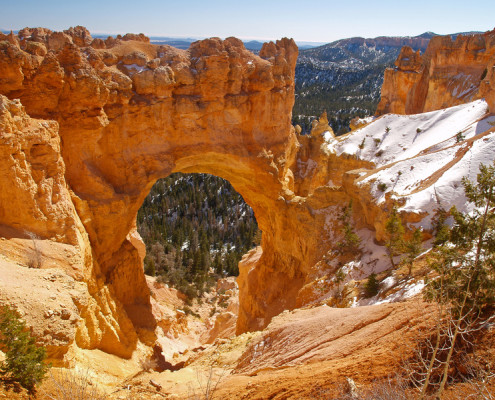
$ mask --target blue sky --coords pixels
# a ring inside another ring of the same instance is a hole
[[[329,42],[338,39],[355,36],[367,37],[416,35],[428,31],[443,34],[475,30],[485,31],[495,28],[495,0],[478,0],[474,2],[458,1],[419,0],[404,2],[399,0],[385,1],[344,0],[340,1],[324,0],[252,0],[248,1],[206,0],[174,1],[142,0],[98,0],[75,1],[71,0],[0,0],[0,28],[16,30],[25,27],[43,26],[55,30],[62,30],[75,25],[84,25],[93,33],[123,33],[130,32],[164,36],[187,37],[236,36],[242,38],[275,39],[286,36],[301,41]]]

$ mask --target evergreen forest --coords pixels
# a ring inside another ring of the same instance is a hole
[[[219,277],[238,275],[238,263],[243,255],[260,242],[261,235],[252,210],[228,182],[218,177],[206,174],[186,174],[176,173],[157,181],[138,212],[137,222],[138,230],[146,245],[145,274],[157,276],[159,280],[179,289],[191,299],[199,296],[213,285]]]

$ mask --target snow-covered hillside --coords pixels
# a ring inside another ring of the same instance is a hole
[[[345,153],[374,163],[377,168],[368,172],[363,172],[357,185],[368,185],[377,204],[385,202],[385,194],[389,192],[393,199],[402,199],[400,210],[417,213],[427,212],[429,216],[419,223],[426,228],[430,227],[430,218],[434,210],[440,208],[449,209],[453,204],[463,211],[467,211],[463,187],[461,181],[465,175],[472,180],[476,179],[480,163],[491,164],[495,158],[495,116],[489,116],[485,101],[479,100],[473,102],[441,110],[415,115],[400,115],[388,114],[376,119],[361,129],[340,137],[335,137],[329,133],[325,134],[327,151],[340,155]]]

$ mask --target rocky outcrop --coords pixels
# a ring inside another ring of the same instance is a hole
[[[377,109],[377,115],[388,113],[412,114],[436,110],[461,104],[484,97],[489,104],[491,112],[495,112],[494,92],[495,84],[494,70],[495,56],[495,30],[481,34],[464,36],[459,34],[454,41],[448,36],[436,36],[431,39],[424,55],[414,52],[408,47],[403,48],[395,64],[395,68],[386,69],[381,99]]]
[[[37,120],[29,118],[19,100],[11,101],[0,95],[0,157],[1,161],[0,180],[5,183],[0,194],[0,219],[1,223],[27,236],[28,233],[45,238],[50,237],[69,244],[78,245],[78,236],[82,227],[77,218],[64,178],[65,166],[60,153],[60,139],[58,135],[58,124],[53,121]]]
[[[217,283],[216,291],[218,298],[218,303],[221,307],[220,312],[214,316],[214,320],[212,322],[213,326],[206,334],[203,339],[205,343],[212,343],[219,338],[229,338],[235,336],[237,321],[237,316],[239,312],[239,300],[238,302],[239,292],[238,287],[234,277],[220,279]]]
[[[426,326],[433,320],[430,314],[432,308],[428,309],[424,304],[412,301],[406,303],[386,304],[379,307],[367,306],[355,308],[337,308],[322,306],[309,309],[301,309],[290,312],[285,312],[275,318],[259,337],[251,342],[239,360],[235,372],[254,376],[260,371],[273,370],[307,364],[326,362],[349,364],[358,360],[378,361],[374,368],[385,370],[398,363],[400,359],[395,356],[402,351],[396,349],[386,355],[387,359],[376,360],[372,355],[383,351],[383,344],[400,342],[404,355],[412,348],[411,341],[421,325]]]
[[[155,181],[174,172],[204,172],[227,178],[253,209],[262,234],[262,245],[246,254],[239,265],[239,305],[218,315],[207,341],[232,335],[237,314],[237,333],[264,328],[279,313],[319,300],[318,285],[323,270],[329,276],[335,272],[335,244],[340,240],[342,207],[354,198],[354,224],[374,230],[377,240],[383,239],[386,214],[393,201],[392,187],[385,191],[385,206],[377,198],[378,174],[395,168],[393,178],[397,184],[403,171],[411,171],[420,164],[403,169],[398,162],[408,152],[385,129],[400,123],[383,119],[348,136],[335,138],[324,114],[314,123],[311,135],[299,136],[291,125],[291,111],[294,99],[294,71],[298,48],[288,39],[265,45],[258,56],[247,51],[238,39],[210,39],[193,43],[188,51],[153,45],[142,35],[129,35],[105,40],[93,39],[86,29],[78,26],[59,33],[36,27],[0,37],[0,172],[4,189],[0,195],[0,251],[3,256],[27,265],[41,242],[42,269],[56,265],[77,281],[81,291],[71,294],[71,322],[53,324],[54,335],[60,329],[69,329],[51,350],[53,357],[62,357],[72,342],[83,348],[95,348],[124,357],[130,357],[140,341],[153,346],[160,330],[172,337],[158,343],[168,359],[183,348],[171,339],[189,329],[185,315],[173,307],[173,313],[160,306],[161,288],[147,286],[142,267],[145,249],[136,230],[136,213]],[[482,35],[486,50],[473,38],[460,38],[453,44],[446,39],[435,39],[425,57],[404,48],[394,71],[388,71],[381,106],[394,108],[403,113],[416,112],[454,101],[454,91],[442,86],[455,71],[469,72],[468,83],[483,77],[481,85],[457,99],[463,102],[471,96],[485,96],[493,110],[493,33]],[[444,146],[466,146],[484,139],[471,128],[466,128],[467,142],[459,144],[452,138],[444,141]],[[410,148],[430,125],[413,126]],[[403,216],[405,222],[419,222],[423,216],[413,212]],[[436,151],[429,142],[419,152]],[[465,61],[455,69],[453,56]],[[392,92],[396,84],[409,90]],[[488,65],[486,75],[480,68],[484,61]],[[22,248],[30,251],[22,257]]]
[[[239,289],[244,293],[238,325],[240,331],[262,328],[272,316],[295,305],[295,297],[305,274],[301,271],[318,257],[316,232],[309,242],[302,233],[314,232],[325,223],[323,217],[315,224],[312,210],[294,192],[293,168],[299,143],[289,120],[294,99],[294,72],[298,49],[292,40],[285,39],[265,45],[258,56],[247,51],[240,40],[232,38],[222,41],[215,38],[193,43],[188,51],[149,44],[144,38],[131,36],[95,42],[86,30],[80,27],[62,32],[53,32],[43,29],[24,29],[20,35],[0,42],[0,92],[11,99],[19,99],[31,117],[57,121],[61,153],[52,156],[54,164],[61,157],[65,164],[64,176],[69,219],[63,224],[46,225],[24,218],[28,211],[3,217],[1,223],[11,226],[38,227],[37,234],[47,239],[73,244],[65,232],[80,232],[83,238],[77,244],[88,257],[84,276],[99,307],[106,307],[103,313],[97,307],[82,316],[86,321],[78,336],[81,347],[96,347],[121,354],[130,354],[116,348],[121,341],[131,350],[137,333],[143,341],[151,341],[155,323],[151,310],[149,293],[142,269],[142,258],[134,234],[137,211],[155,181],[174,172],[205,172],[226,178],[253,208],[259,225],[263,232],[263,251],[254,270],[240,280],[247,284]],[[119,321],[119,329],[101,329],[109,320]],[[92,333],[91,328],[112,335],[113,339]],[[104,287],[114,306],[106,306],[108,298],[99,292]],[[43,204],[56,201],[48,196],[37,200]],[[266,276],[273,273],[273,279],[267,281]],[[13,140],[23,140],[18,133]]]
[[[95,42],[86,30],[79,27],[62,33],[39,29],[23,29],[21,37],[1,42],[0,65],[0,92],[11,98],[18,98],[31,116],[58,121],[61,157],[65,165],[64,179],[70,199],[73,224],[81,233],[80,251],[87,255],[84,276],[96,303],[81,313],[84,321],[76,338],[81,347],[99,348],[128,357],[138,338],[152,344],[156,322],[142,268],[143,249],[135,230],[136,213],[156,179],[174,172],[205,172],[226,178],[252,207],[263,234],[261,247],[247,254],[240,264],[238,333],[263,328],[276,315],[301,303],[299,292],[313,275],[315,266],[334,244],[327,232],[339,226],[337,222],[329,224],[328,213],[331,209],[339,210],[348,197],[342,189],[343,172],[369,164],[351,158],[344,162],[321,151],[326,132],[331,131],[325,114],[316,122],[309,137],[298,136],[291,125],[291,111],[294,99],[294,73],[297,49],[293,41],[286,39],[265,45],[258,56],[247,51],[239,40],[232,38],[226,40],[210,39],[195,43],[186,51],[150,44],[141,37],[127,36]],[[71,244],[57,232],[40,229],[38,233],[45,238]],[[119,328],[101,328],[117,323]],[[231,325],[231,317],[221,325]],[[8,220],[9,227],[18,222]]]

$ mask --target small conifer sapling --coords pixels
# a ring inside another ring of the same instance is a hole
[[[0,345],[5,353],[5,360],[0,365],[0,374],[19,384],[30,392],[34,392],[35,386],[42,381],[49,367],[44,361],[46,354],[45,349],[36,345],[35,339],[31,334],[17,312],[6,306],[0,308]]]
[[[394,259],[397,256],[403,253],[404,247],[404,228],[396,205],[394,205],[385,226],[388,238],[387,239],[385,245],[393,268],[397,267],[396,266]]]

